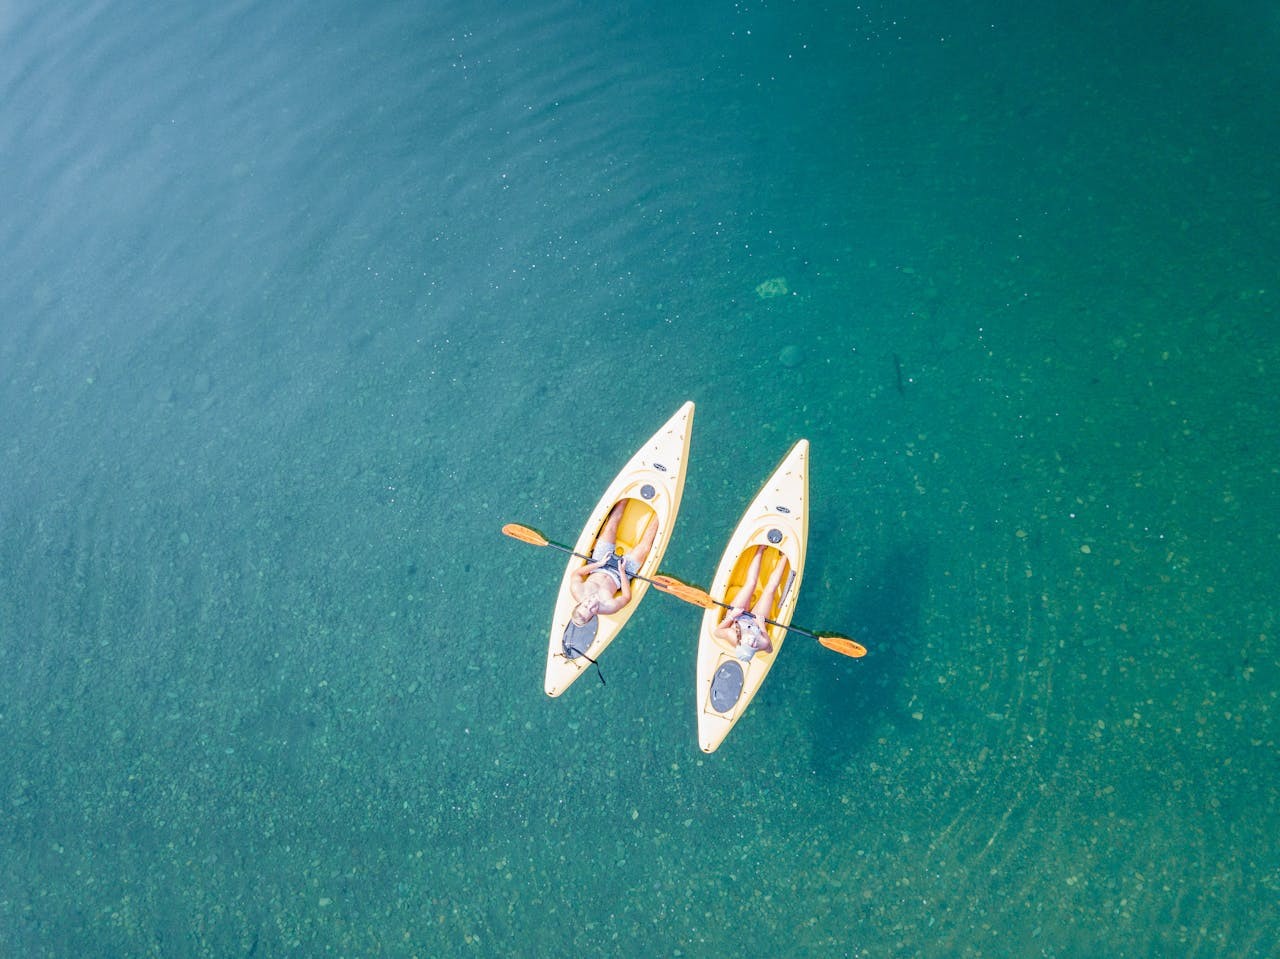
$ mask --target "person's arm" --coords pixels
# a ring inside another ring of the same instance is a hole
[[[735,607],[730,607],[725,617],[713,631],[714,635],[723,640],[731,643],[737,639],[729,628],[744,611]]]
[[[612,598],[607,605],[612,607],[608,612],[616,612],[622,609],[630,602],[632,595],[630,581],[625,568],[625,562],[620,562],[618,567],[621,584],[617,595]]]
[[[574,570],[571,577],[570,584],[570,591],[575,599],[582,600],[582,590],[586,581],[589,576],[603,565],[604,563],[590,562]]]
[[[607,560],[602,561],[595,561],[589,562],[579,567],[573,571],[573,575],[579,583],[584,582],[592,574],[604,566]]]

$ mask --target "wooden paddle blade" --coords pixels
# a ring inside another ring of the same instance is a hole
[[[546,546],[550,543],[544,536],[532,528],[509,522],[502,527],[503,534],[526,543],[538,546]]]
[[[704,591],[663,574],[655,574],[650,581],[658,589],[689,603],[705,608],[712,608],[718,604]]]
[[[855,641],[846,637],[830,635],[818,635],[817,638],[820,644],[827,648],[846,656],[853,658],[861,658],[867,654],[867,649]]]

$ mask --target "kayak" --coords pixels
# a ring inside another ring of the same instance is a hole
[[[631,601],[617,613],[597,615],[583,627],[573,624],[570,617],[577,603],[570,589],[574,571],[587,563],[579,556],[590,556],[615,504],[624,499],[626,504],[618,530],[615,555],[629,553],[640,540],[649,519],[656,516],[657,535],[637,575],[648,579],[656,572],[664,554],[678,511],[684,486],[695,403],[687,403],[638,450],[610,484],[589,517],[574,547],[575,557],[571,557],[563,575],[551,625],[545,679],[545,691],[551,697],[559,696],[595,661],[626,624],[646,592],[649,583],[637,578],[631,582]]]
[[[731,604],[746,580],[747,570],[760,544],[765,545],[758,582],[765,585],[776,565],[785,557],[790,567],[779,587],[769,619],[789,626],[797,600],[806,556],[808,517],[808,441],[802,439],[792,448],[749,505],[733,533],[719,563],[709,593],[718,603]],[[723,606],[713,606],[705,611],[700,632],[697,673],[698,739],[703,752],[714,753],[749,706],[781,650],[787,631],[780,626],[764,625],[773,647],[771,652],[758,651],[746,661],[738,657],[734,646],[712,633],[728,612]],[[761,587],[757,585],[752,604],[760,598]]]

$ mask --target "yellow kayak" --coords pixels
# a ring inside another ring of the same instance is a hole
[[[757,586],[750,603],[755,604],[779,563],[786,562],[768,618],[789,626],[794,612],[803,573],[806,552],[808,517],[808,441],[802,439],[793,447],[750,504],[731,537],[717,568],[709,594],[716,601],[731,605],[746,582],[749,568],[759,548],[763,544]],[[757,650],[747,658],[745,650],[713,634],[728,612],[718,606],[705,610],[700,634],[697,673],[698,736],[701,749],[709,754],[717,749],[748,707],[780,652],[787,631],[779,626],[760,624],[772,643],[772,651]]]
[[[615,555],[629,554],[641,539],[647,523],[656,517],[657,529],[655,540],[636,575],[647,578],[656,573],[670,539],[682,496],[690,442],[694,403],[688,402],[643,445],[612,481],[587,521],[573,549],[578,556],[571,557],[563,575],[550,631],[544,691],[551,697],[559,696],[593,663],[616,636],[639,605],[649,584],[637,578],[631,582],[631,602],[616,612],[596,615],[583,627],[570,621],[577,602],[571,590],[574,572],[587,563],[580,557],[592,555],[598,538],[617,503],[626,502],[617,531]]]

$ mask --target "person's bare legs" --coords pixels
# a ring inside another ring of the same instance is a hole
[[[757,546],[756,551],[749,565],[745,582],[739,590],[730,605],[740,609],[746,610],[750,609],[751,600],[759,581],[759,573],[765,546],[761,544]]]
[[[774,567],[769,580],[758,601],[752,611],[752,615],[761,620],[767,619],[772,611],[773,605],[783,578],[790,564],[783,554]]]
[[[658,524],[656,514],[651,511],[641,536],[640,540],[630,554],[630,558],[635,562],[637,568],[643,566],[656,538]]]
[[[598,538],[597,542],[616,543],[618,530],[625,508],[626,502],[624,498],[618,501],[613,507],[603,528]]]

